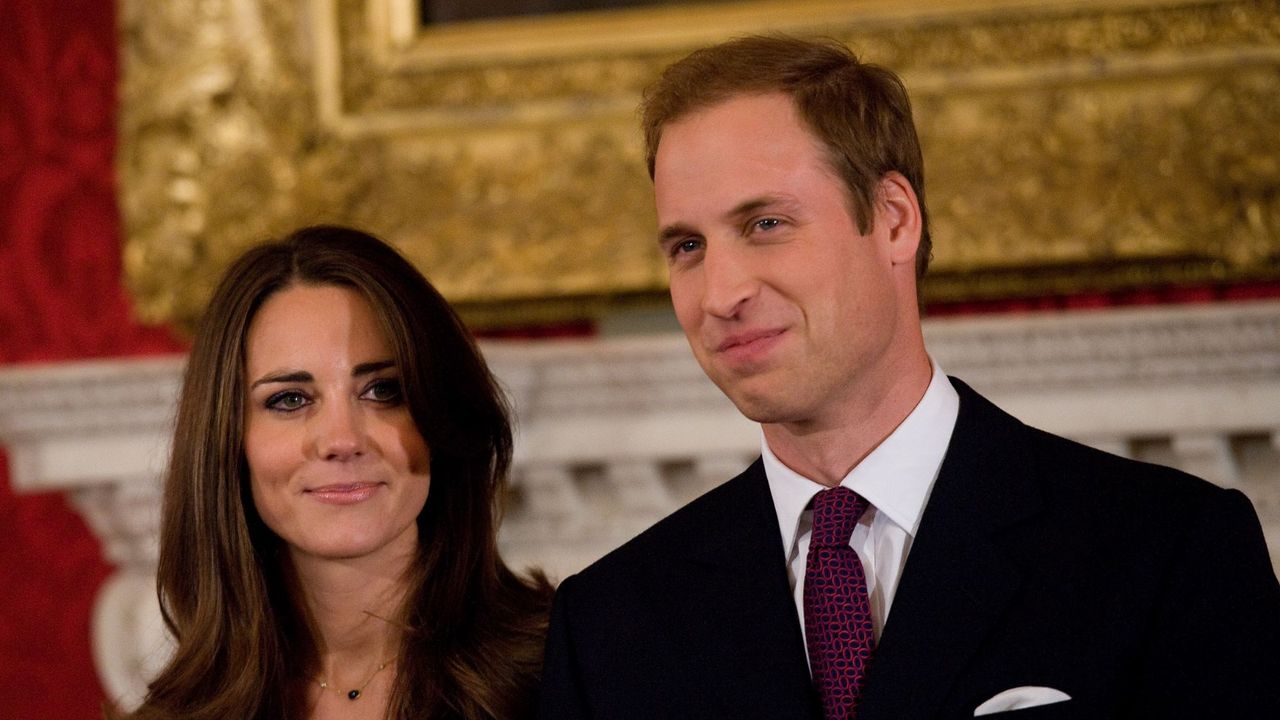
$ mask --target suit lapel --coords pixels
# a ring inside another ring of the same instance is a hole
[[[751,686],[753,696],[765,687],[771,688],[780,708],[795,709],[794,717],[819,717],[804,652],[804,639],[792,597],[776,514],[761,460],[757,460],[742,474],[719,489],[724,492],[722,511],[707,516],[707,526],[687,556],[697,567],[697,575],[705,581],[704,591],[716,601],[712,609],[715,625],[724,629],[723,656],[710,661],[733,669],[738,687]]]
[[[1022,452],[1024,426],[961,383],[953,380],[960,395],[960,410],[953,436],[918,530],[868,677],[866,694],[859,718],[929,718],[947,695],[956,678],[995,623],[1021,583],[1020,571],[1006,558],[993,536],[999,530],[1035,513],[1042,503]]]

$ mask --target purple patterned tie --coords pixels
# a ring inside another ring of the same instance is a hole
[[[825,720],[845,720],[856,717],[864,680],[874,647],[872,619],[865,574],[861,561],[849,544],[854,527],[868,506],[867,501],[847,488],[837,487],[819,492],[813,500],[813,527],[807,561],[803,593],[806,636],[813,679],[823,706]]]

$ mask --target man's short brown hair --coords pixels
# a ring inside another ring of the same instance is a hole
[[[825,145],[832,167],[844,181],[860,232],[871,231],[876,190],[883,175],[897,170],[910,182],[918,197],[921,214],[921,236],[916,258],[916,278],[923,278],[932,252],[924,190],[923,161],[906,89],[898,76],[886,68],[861,62],[851,50],[835,40],[807,40],[783,36],[749,36],[698,50],[670,66],[645,93],[641,109],[649,174],[653,178],[657,148],[666,124],[739,95],[781,92],[790,96],[807,127]]]

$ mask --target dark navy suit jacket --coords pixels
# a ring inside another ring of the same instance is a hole
[[[972,717],[975,706],[1002,691],[1019,686],[1048,686],[1071,695],[1071,701],[993,716],[1014,719],[1136,717],[1280,718],[1280,592],[1256,515],[1246,497],[1174,470],[1112,456],[1026,426],[957,381],[961,401],[957,425],[919,528],[868,677],[859,720]],[[719,718],[783,720],[821,718],[807,668],[802,632],[790,589],[777,520],[762,464],[758,460],[744,473],[699,498],[561,585],[555,597],[538,715],[545,720],[588,718]]]

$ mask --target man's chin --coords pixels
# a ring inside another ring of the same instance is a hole
[[[782,393],[770,392],[762,388],[745,389],[741,387],[731,388],[721,385],[721,389],[742,415],[755,422],[764,424],[786,422],[794,415],[793,403],[788,403],[786,395]]]
[[[791,421],[799,411],[796,393],[788,381],[788,375],[779,368],[747,374],[731,372],[720,366],[707,373],[710,379],[735,406],[741,414],[753,421],[761,423],[774,423]]]

